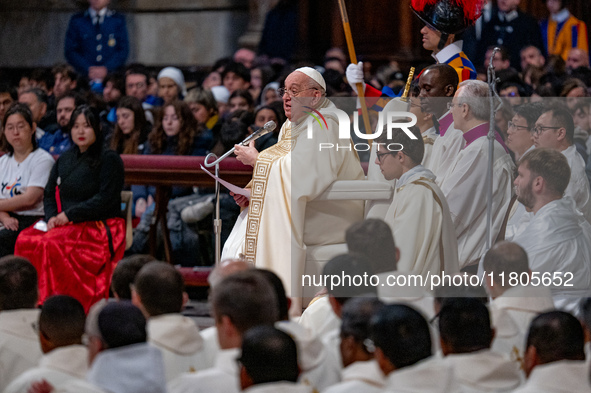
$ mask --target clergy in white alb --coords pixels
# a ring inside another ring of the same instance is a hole
[[[451,366],[454,371],[455,377],[465,393],[496,392],[507,392],[516,389],[521,383],[521,375],[518,364],[502,354],[494,352],[490,349],[494,333],[492,327],[488,309],[481,299],[473,298],[445,298],[442,302],[438,321],[442,353],[444,357],[443,362]]]
[[[503,241],[495,244],[485,255],[483,265],[484,269],[487,273],[485,280],[487,291],[492,300],[489,305],[492,323],[495,329],[495,334],[491,349],[508,357],[519,363],[523,360],[526,335],[532,319],[540,313],[554,309],[554,305],[550,290],[545,286],[521,285],[510,285],[509,280],[504,278],[529,276],[530,270],[527,255],[524,249],[515,243]]]
[[[288,119],[282,127],[278,143],[258,154],[254,163],[253,179],[250,184],[251,195],[243,225],[236,225],[224,247],[223,258],[243,256],[246,260],[254,262],[257,267],[267,268],[277,273],[285,284],[289,294],[295,297],[302,297],[301,277],[305,270],[306,246],[343,243],[345,229],[352,223],[363,218],[363,201],[313,201],[335,180],[361,180],[365,178],[357,154],[352,148],[350,138],[339,139],[339,126],[337,117],[328,113],[334,106],[325,96],[325,82],[318,72],[308,66],[295,71],[287,77],[283,97],[285,113]],[[237,156],[241,160],[244,149],[236,148]],[[309,113],[319,118],[318,123]],[[318,114],[324,113],[321,120]]]
[[[3,258],[0,262],[0,391],[4,390],[9,383],[25,371],[31,368],[36,367],[43,354],[41,348],[38,333],[35,328],[38,321],[39,311],[36,307],[38,295],[37,282],[37,273],[34,267],[28,260],[18,257],[10,256]]]
[[[447,200],[456,232],[458,244],[460,268],[477,263],[486,250],[487,218],[487,188],[486,181],[489,162],[489,141],[487,137],[489,126],[488,120],[490,116],[489,89],[488,85],[482,81],[468,80],[461,83],[459,89],[450,105],[454,120],[455,127],[462,130],[466,145],[456,158],[443,179],[438,180],[440,187]],[[493,167],[492,220],[491,234],[494,240],[499,233],[511,200],[512,192],[512,181],[514,165],[500,136],[495,132]]]
[[[240,389],[240,371],[236,361],[240,354],[240,349],[244,333],[251,328],[261,325],[272,326],[278,319],[278,304],[274,289],[268,281],[260,274],[253,269],[232,274],[224,279],[214,287],[210,296],[220,350],[213,367],[195,372],[184,372],[167,384],[168,393],[238,393]]]
[[[339,353],[344,367],[341,372],[342,381],[324,390],[323,393],[356,393],[360,392],[377,393],[384,389],[385,377],[373,355],[373,348],[367,344],[370,334],[369,330],[371,317],[385,305],[377,299],[370,297],[351,298],[345,303],[342,309],[342,325],[339,332]]]
[[[418,163],[422,161],[424,150],[424,144],[418,127],[414,126],[407,129],[417,139],[412,139],[402,129],[393,129],[391,135],[387,135],[386,130],[376,140],[378,151],[375,164],[379,166],[386,180],[398,179],[391,206],[387,210],[384,220],[391,228],[396,242],[400,250],[400,257],[397,263],[397,271],[420,274],[426,278],[429,274],[437,275],[444,271],[450,275],[459,271],[457,242],[453,223],[445,197],[435,182],[433,173]],[[403,146],[402,151],[389,151],[388,146]]]
[[[570,170],[566,158],[554,149],[535,148],[521,159],[515,184],[518,200],[527,208],[532,211],[533,216],[523,231],[512,239],[527,252],[530,269],[541,275],[545,274],[553,277],[549,286],[557,308],[576,309],[579,298],[589,296],[591,281],[591,226],[576,209],[574,201],[569,197],[562,197],[568,183]]]
[[[524,362],[524,370],[527,377],[527,381],[524,386],[514,392],[519,393],[591,393],[591,386],[589,382],[589,370],[585,362],[584,343],[584,333],[580,322],[571,314],[560,311],[553,311],[541,314],[532,321],[527,338]]]
[[[453,368],[439,359],[432,356],[432,349],[431,338],[428,323],[422,315],[411,307],[400,304],[390,304],[380,310],[372,317],[370,326],[371,340],[375,348],[374,356],[386,378],[385,391],[390,392],[456,393],[460,391],[454,376]]]
[[[571,171],[569,183],[565,191],[565,196],[570,196],[576,203],[577,209],[582,212],[586,219],[591,223],[591,197],[590,186],[585,171],[585,162],[579,153],[578,153],[574,144],[574,121],[568,109],[558,106],[543,113],[536,122],[534,130],[534,143],[537,148],[541,147],[554,149],[560,151],[567,159]]]
[[[534,131],[535,123],[543,112],[544,108],[542,103],[527,103],[514,108],[515,114],[512,119],[508,124],[506,143],[507,147],[513,152],[515,162],[518,162],[523,155],[535,148],[534,141]],[[511,209],[505,232],[505,238],[512,238],[519,232],[523,225],[528,220],[524,216],[528,213],[521,202],[515,201]]]
[[[197,325],[191,318],[181,315],[181,311],[188,300],[188,295],[184,290],[184,280],[178,270],[171,265],[158,262],[148,262],[136,275],[132,292],[132,303],[142,310],[147,319],[148,342],[162,352],[167,381],[171,381],[183,372],[193,372],[207,367],[206,355],[204,349],[204,342]]]
[[[4,391],[6,393],[27,393],[32,384],[44,380],[56,389],[70,380],[84,380],[88,369],[88,360],[89,354],[87,348],[82,345],[82,339],[85,329],[85,321],[86,317],[84,308],[77,300],[69,296],[61,295],[56,295],[45,300],[38,320],[39,338],[42,350],[44,354],[37,367],[27,370],[10,383]]]

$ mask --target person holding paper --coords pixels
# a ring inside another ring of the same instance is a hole
[[[326,125],[314,121],[308,133],[308,111],[335,107],[326,97],[326,84],[320,73],[309,67],[302,67],[290,74],[285,81],[285,89],[281,90],[287,121],[283,124],[277,144],[259,153],[252,146],[244,147],[237,146],[235,151],[238,159],[247,164],[254,164],[253,178],[250,184],[251,194],[249,201],[242,197],[235,199],[245,208],[223,248],[222,259],[241,257],[253,262],[257,267],[270,269],[279,275],[285,284],[289,295],[296,298],[302,296],[301,277],[305,270],[306,247],[310,245],[344,243],[344,229],[363,218],[363,201],[313,201],[336,180],[364,180],[364,174],[357,155],[353,149],[318,149],[321,143],[350,147],[351,141],[338,138],[338,123],[336,117],[325,115]],[[297,313],[302,312],[295,307],[293,311]]]

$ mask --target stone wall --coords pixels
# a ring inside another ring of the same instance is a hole
[[[249,0],[112,0],[112,7],[126,13],[131,48],[128,62],[141,62],[151,66],[177,65],[186,67],[210,65],[219,58],[231,55],[238,46],[238,39],[246,33],[249,22]],[[69,0],[0,0],[0,67],[39,67],[48,66],[64,61],[64,39],[69,19],[72,14],[84,8],[85,1]]]

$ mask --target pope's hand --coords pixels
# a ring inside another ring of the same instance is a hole
[[[246,165],[254,166],[259,152],[257,150],[254,146],[255,142],[251,141],[248,146],[235,145],[235,154],[237,159],[241,162]]]
[[[365,89],[364,77],[363,66],[363,62],[359,62],[358,64],[349,64],[346,70],[346,74],[347,80],[349,84],[355,93],[357,93],[357,84],[359,83],[363,84],[363,88]]]
[[[249,204],[249,198],[243,195],[232,193],[234,192],[230,192],[230,195],[233,196],[234,199],[237,204],[242,208],[244,208],[248,206]]]

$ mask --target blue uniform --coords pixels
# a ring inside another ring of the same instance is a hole
[[[72,15],[66,34],[65,45],[65,56],[68,62],[82,75],[87,75],[89,66],[105,66],[109,72],[116,70],[124,66],[129,53],[129,45],[127,28],[124,16],[112,10],[107,10],[103,20],[99,25],[94,25],[89,10]]]

